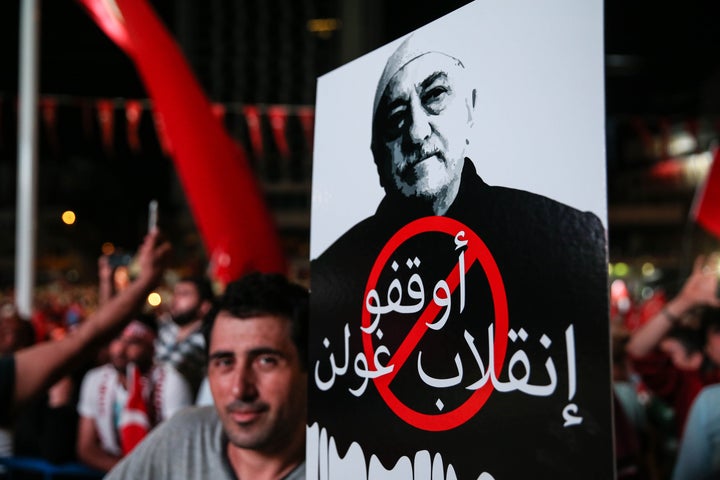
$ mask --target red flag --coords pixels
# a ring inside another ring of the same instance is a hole
[[[693,206],[693,216],[697,222],[709,232],[720,239],[720,148],[717,148],[714,153],[714,158],[710,168],[709,174],[703,186],[700,187]]]
[[[48,137],[48,142],[53,150],[56,152],[59,150],[59,143],[57,133],[57,99],[50,97],[43,97],[40,102],[43,122],[45,126],[45,130]]]
[[[309,151],[312,152],[313,148],[314,122],[314,110],[310,107],[302,107],[297,110],[297,114],[301,123],[302,129],[305,136],[307,146]]]
[[[290,148],[287,140],[286,131],[288,112],[286,107],[282,106],[271,106],[267,111],[276,145],[281,157],[286,160],[290,157]]]
[[[224,122],[226,114],[226,106],[220,103],[213,103],[211,108],[213,113],[220,122],[222,124],[224,124]]]
[[[128,100],[125,105],[127,125],[127,136],[128,144],[131,150],[136,153],[140,151],[139,126],[143,109],[141,102],[137,100]]]
[[[101,131],[101,136],[103,145],[107,152],[111,152],[113,146],[114,126],[114,103],[110,100],[98,100],[96,104],[98,116],[98,120]]]
[[[168,136],[167,131],[163,117],[161,113],[156,110],[153,110],[153,118],[157,137],[161,148],[163,152],[166,156],[172,156],[173,151],[171,142]]]
[[[245,106],[243,110],[245,115],[252,149],[256,157],[256,159],[262,156],[264,152],[261,121],[260,114],[258,108],[254,106]]]
[[[124,455],[130,453],[142,440],[147,434],[151,428],[148,411],[142,393],[142,379],[138,368],[131,363],[128,367],[129,372],[127,377],[128,391],[128,398],[125,406],[120,413],[119,422],[119,434],[121,447]]]
[[[253,270],[269,272],[286,272],[286,265],[277,233],[244,152],[227,133],[212,111],[211,105],[191,71],[179,48],[146,0],[116,0],[114,10],[101,0],[78,0],[90,10],[99,26],[130,55],[153,101],[154,109],[161,115],[168,137],[172,143],[172,156],[190,206],[210,257],[219,249],[229,256],[229,277],[234,278]],[[95,13],[98,8],[105,8],[109,16]]]

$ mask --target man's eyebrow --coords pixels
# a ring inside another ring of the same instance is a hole
[[[221,351],[216,351],[210,354],[209,357],[210,360],[214,359],[231,357],[235,355],[232,351],[220,350]]]
[[[447,80],[447,72],[443,71],[438,71],[428,76],[428,77],[420,83],[420,88],[425,89],[433,83],[439,79],[443,80]]]

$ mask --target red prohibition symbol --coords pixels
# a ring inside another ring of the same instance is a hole
[[[500,272],[494,259],[488,248],[478,235],[461,222],[447,217],[433,216],[419,219],[404,226],[389,240],[376,259],[367,282],[364,298],[376,287],[379,277],[397,249],[408,240],[418,235],[433,232],[444,233],[454,238],[461,230],[465,233],[464,237],[468,242],[465,254],[465,273],[477,262],[484,271],[490,287],[494,311],[494,334],[493,347],[495,369],[502,367],[507,347],[508,321],[508,313],[506,293]],[[452,410],[437,414],[428,414],[419,412],[405,405],[390,388],[390,384],[428,329],[427,324],[431,324],[440,312],[441,307],[434,302],[430,302],[386,365],[394,365],[393,372],[373,378],[377,390],[390,409],[401,419],[419,429],[430,431],[446,431],[457,427],[468,421],[483,407],[493,390],[491,381],[474,391],[463,404]],[[366,357],[373,368],[378,368],[374,365],[375,349],[372,342],[372,335],[363,334],[363,346]],[[459,286],[460,265],[456,264],[446,280],[451,293]],[[363,308],[362,321],[363,328],[369,328],[372,321],[370,313],[367,308]]]

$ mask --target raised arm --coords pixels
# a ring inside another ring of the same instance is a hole
[[[718,277],[718,257],[712,256],[706,264],[705,257],[700,256],[695,260],[693,271],[686,281],[678,295],[667,303],[662,310],[632,334],[626,348],[626,352],[636,358],[645,356],[656,347],[659,342],[680,319],[695,308],[705,306],[720,307],[720,301],[717,297]]]
[[[75,331],[59,341],[47,342],[20,351],[15,354],[15,372],[14,403],[19,404],[56,381],[70,369],[77,362],[92,354],[95,346],[99,345],[113,337],[129,321],[131,317],[142,305],[150,291],[156,286],[162,275],[171,248],[169,243],[160,241],[158,231],[156,230],[147,235],[139,251],[138,258],[140,273],[137,279],[124,290],[102,306]]]

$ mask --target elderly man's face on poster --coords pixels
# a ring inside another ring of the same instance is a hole
[[[375,142],[375,154],[382,183],[386,190],[397,191],[405,196],[433,199],[443,194],[453,196],[458,187],[474,113],[474,93],[467,83],[464,67],[454,58],[440,53],[430,52],[412,60],[401,68],[388,82],[378,108],[376,123],[379,140]]]

